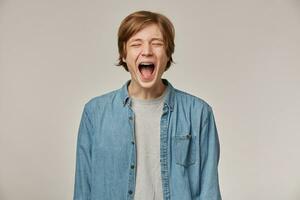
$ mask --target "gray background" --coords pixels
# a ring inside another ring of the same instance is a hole
[[[9,1],[1,0],[0,6],[0,200],[63,200],[72,198],[73,192],[77,132],[84,103],[93,97],[118,88],[131,76],[120,67],[113,66],[117,61],[117,30],[121,20],[131,12],[142,9],[160,12],[168,16],[174,23],[176,30],[176,47],[174,57],[176,63],[163,75],[177,88],[191,93],[204,99],[213,107],[218,128],[221,146],[221,155],[219,169],[222,195],[224,200],[300,200],[300,194],[299,122],[300,110],[300,2],[295,0],[263,0],[193,1],[99,1],[43,0]]]

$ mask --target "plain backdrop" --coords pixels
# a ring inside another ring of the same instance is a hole
[[[164,1],[134,1],[32,0],[0,0],[0,200],[61,200],[72,199],[74,186],[75,154],[78,127],[84,104],[91,98],[121,87],[131,77],[123,68],[114,66],[118,59],[117,42],[117,30],[122,19],[132,12],[139,10],[148,10],[162,13],[169,17],[174,24],[176,32],[174,59],[176,63],[164,75],[175,87],[204,99],[213,107],[220,139],[221,151],[219,170],[221,191],[224,200],[300,200],[300,194],[300,91],[300,0],[290,0]]]

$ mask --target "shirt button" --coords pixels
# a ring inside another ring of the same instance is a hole
[[[134,169],[134,165],[131,165],[131,169]]]
[[[133,144],[136,142],[132,141],[130,142]]]
[[[133,192],[130,190],[127,192],[131,195]]]
[[[129,120],[132,120],[134,118],[131,116],[130,115]]]

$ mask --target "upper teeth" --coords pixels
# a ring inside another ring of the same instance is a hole
[[[146,65],[152,65],[154,63],[148,62],[143,62],[139,64]]]

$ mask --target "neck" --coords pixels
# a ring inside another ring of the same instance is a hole
[[[144,99],[144,100],[157,98],[158,97],[162,95],[166,88],[166,86],[167,85],[163,84],[162,80],[157,83],[157,84],[150,88],[145,88],[141,87],[136,83],[132,80],[131,79],[129,86],[128,85],[128,90],[129,96],[130,96],[137,99]]]

